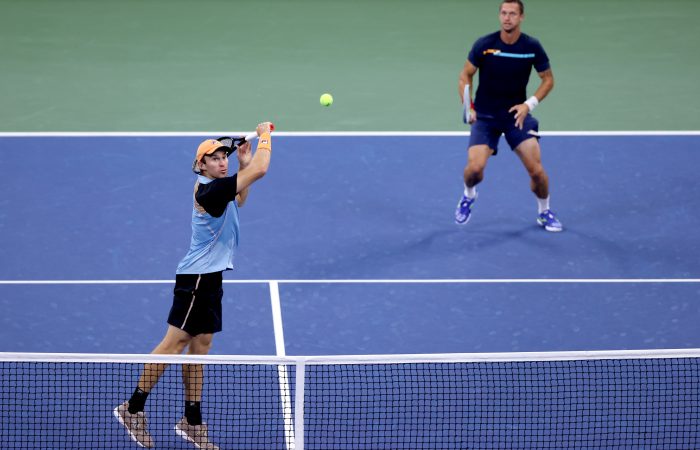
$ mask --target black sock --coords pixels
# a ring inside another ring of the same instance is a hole
[[[128,409],[129,413],[134,414],[144,410],[145,404],[148,394],[149,393],[137,388],[136,388],[129,401],[129,405]]]
[[[185,416],[187,420],[190,425],[202,425],[202,419],[200,407],[200,402],[190,401],[185,401]]]

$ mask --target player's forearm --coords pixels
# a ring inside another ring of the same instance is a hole
[[[260,177],[264,176],[269,166],[271,158],[271,138],[269,133],[265,133],[259,137],[258,146],[250,164],[253,168],[254,172],[258,173]]]
[[[248,187],[238,193],[236,197],[237,205],[240,207],[244,205],[247,199],[249,192],[249,187]]]
[[[472,99],[473,77],[477,71],[477,69],[468,59],[464,65],[463,69],[460,73],[458,84],[458,93],[463,104],[465,102],[464,95],[464,89],[466,85],[469,85],[469,99],[465,99],[468,101]]]
[[[265,175],[269,167],[271,155],[271,139],[269,133],[265,133],[258,139],[258,147],[249,165],[238,172],[238,185],[237,189],[239,194],[240,193],[245,190],[253,183]]]
[[[472,99],[472,94],[471,92],[473,84],[472,81],[472,75],[462,72],[459,78],[458,85],[458,91],[460,98],[463,104],[465,102],[464,95],[464,89],[466,85],[469,85],[469,93],[468,91],[469,99],[466,100]]]
[[[266,174],[269,167],[270,161],[271,151],[266,149],[258,149],[255,154],[250,164],[244,171],[250,174],[252,179],[251,183],[256,180],[262,178]],[[244,188],[247,189],[250,184],[249,184]]]
[[[249,186],[244,189],[239,191],[236,196],[236,200],[239,207],[243,206],[246,202],[249,191]],[[252,159],[252,157],[245,161],[239,160],[239,164],[238,173],[242,172],[245,169],[249,166]]]
[[[540,102],[550,93],[554,86],[554,78],[550,69],[540,74],[541,82],[534,95]]]

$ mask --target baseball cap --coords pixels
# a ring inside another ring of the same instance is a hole
[[[193,172],[199,174],[198,163],[206,155],[210,155],[218,151],[225,151],[228,157],[235,150],[228,146],[224,145],[221,140],[213,139],[207,139],[201,143],[198,147],[195,158],[193,162],[192,167]]]
[[[228,156],[233,152],[232,148],[225,145],[220,141],[215,139],[207,139],[201,143],[198,147],[196,154],[196,161],[200,161],[206,155],[210,155],[217,151],[225,151]]]

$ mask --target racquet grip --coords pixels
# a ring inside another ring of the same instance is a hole
[[[246,134],[245,139],[248,143],[249,142],[258,137],[257,133],[255,132]],[[270,131],[274,131],[275,126],[271,122],[270,127]]]

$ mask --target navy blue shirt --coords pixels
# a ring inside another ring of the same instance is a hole
[[[479,82],[475,100],[475,109],[478,117],[504,117],[512,106],[523,103],[526,99],[526,88],[533,66],[538,73],[550,68],[549,59],[542,46],[538,40],[526,34],[522,33],[516,42],[512,45],[504,43],[500,38],[500,32],[496,32],[480,38],[475,42],[468,56],[468,60],[479,70]]]

